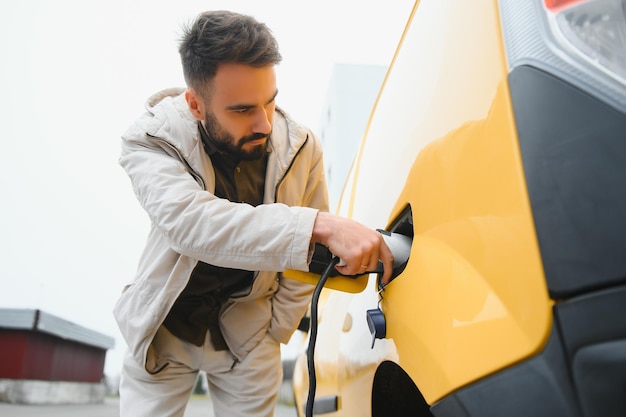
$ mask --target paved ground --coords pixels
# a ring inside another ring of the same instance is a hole
[[[119,417],[118,408],[118,400],[115,398],[106,398],[104,404],[80,405],[20,405],[4,403],[0,402],[0,416],[5,417]],[[190,401],[184,417],[214,417],[210,399],[208,398],[195,398]],[[294,407],[282,404],[278,404],[274,417],[296,417],[297,414]]]

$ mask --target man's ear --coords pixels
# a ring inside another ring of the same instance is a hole
[[[206,112],[205,104],[203,99],[193,88],[189,87],[185,93],[185,98],[187,102],[189,108],[192,114],[196,119],[200,121],[204,120]]]

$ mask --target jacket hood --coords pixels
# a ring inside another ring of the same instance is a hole
[[[184,96],[186,89],[181,87],[175,87],[162,90],[153,94],[146,100],[145,105],[146,110],[152,113],[154,109],[160,102],[169,97],[172,98],[182,95]]]

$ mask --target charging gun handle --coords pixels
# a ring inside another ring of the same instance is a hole
[[[398,233],[394,233],[380,229],[376,229],[382,236],[392,253],[394,258],[393,267],[393,276],[398,275],[407,263],[410,253],[412,241],[410,237]],[[380,274],[384,272],[383,263],[379,261],[375,270],[366,271],[365,274],[374,273]],[[345,266],[346,262],[340,258],[336,266]]]

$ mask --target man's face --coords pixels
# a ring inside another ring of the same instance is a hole
[[[213,113],[207,110],[203,124],[212,143],[221,151],[234,156],[242,160],[255,160],[261,158],[266,152],[268,135],[261,133],[255,133],[237,139],[222,127]],[[246,144],[246,149],[243,148]]]
[[[220,64],[213,80],[204,111],[204,125],[215,146],[222,151],[232,154],[244,160],[251,160],[260,158],[266,150],[268,137],[271,133],[277,92],[274,66],[255,68],[245,64]]]

